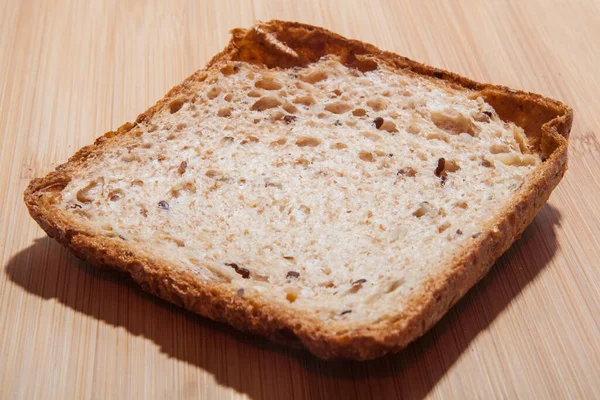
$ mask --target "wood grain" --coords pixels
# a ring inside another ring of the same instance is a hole
[[[79,1],[3,0],[0,9],[0,295],[0,398],[271,398],[275,399],[334,398],[595,398],[600,392],[600,131],[597,96],[600,92],[600,0],[550,1],[387,1],[381,0],[275,1],[193,0],[185,1],[133,0]],[[122,277],[90,269],[48,238],[28,216],[21,195],[30,178],[43,175],[99,135],[135,117],[226,45],[229,29],[272,18],[291,19],[323,26],[347,36],[362,39],[394,52],[480,80],[533,91],[561,100],[575,108],[568,173],[545,207],[520,240],[497,263],[493,269],[437,326],[401,354],[366,363],[325,363],[305,353],[287,350],[196,316],[143,293]]]

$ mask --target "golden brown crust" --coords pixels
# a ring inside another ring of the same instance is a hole
[[[380,63],[474,91],[494,107],[502,119],[514,122],[523,128],[535,149],[546,160],[529,177],[515,195],[510,205],[460,254],[456,256],[449,267],[430,279],[411,297],[405,310],[394,318],[371,325],[333,332],[311,317],[263,301],[258,297],[238,295],[226,284],[203,282],[190,273],[170,267],[168,262],[149,259],[117,239],[96,235],[79,222],[71,219],[54,205],[59,194],[69,181],[72,171],[90,162],[119,135],[126,134],[135,124],[128,123],[98,139],[93,145],[84,147],[67,162],[43,178],[32,180],[24,194],[30,214],[50,236],[56,239],[79,257],[99,267],[111,267],[127,272],[146,290],[169,301],[215,320],[225,321],[238,329],[266,336],[272,340],[294,346],[303,345],[320,358],[369,359],[399,350],[423,334],[486,273],[497,258],[510,247],[536,215],[566,171],[567,161],[567,142],[573,118],[572,110],[560,102],[534,94],[476,82],[452,73],[421,64],[362,42],[345,38],[321,28],[293,22],[271,21],[250,28],[233,30],[231,43],[202,69],[174,88],[161,101],[136,118],[136,123],[141,123],[169,104],[173,99],[191,94],[190,89],[207,68],[225,62],[239,60],[263,64],[268,67],[291,67],[304,66],[328,54],[335,54],[347,65],[365,71],[375,69]]]

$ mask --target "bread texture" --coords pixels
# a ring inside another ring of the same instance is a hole
[[[478,83],[338,35],[321,28],[293,22],[270,21],[245,29],[234,29],[228,47],[134,121],[104,135],[43,178],[31,181],[23,196],[31,215],[47,233],[93,266],[121,269],[149,292],[202,315],[291,346],[304,347],[322,359],[369,359],[400,350],[424,333],[481,278],[531,222],[567,170],[567,141],[572,122],[572,109],[555,100],[494,85]]]

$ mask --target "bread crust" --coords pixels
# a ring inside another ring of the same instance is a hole
[[[405,309],[392,318],[366,325],[331,328],[307,314],[266,302],[258,296],[247,295],[239,296],[230,285],[203,281],[187,271],[175,268],[169,262],[148,258],[122,240],[96,235],[84,225],[54,205],[60,192],[70,180],[71,172],[91,161],[114,141],[115,137],[131,130],[136,124],[126,123],[115,132],[109,132],[78,152],[65,163],[43,178],[32,180],[24,193],[24,199],[31,215],[45,231],[79,257],[96,266],[115,268],[130,274],[143,289],[171,302],[212,319],[226,322],[238,329],[265,336],[274,341],[297,347],[303,346],[322,359],[370,359],[400,350],[427,331],[479,280],[486,274],[495,260],[510,247],[534,218],[566,171],[568,139],[573,117],[572,109],[560,102],[535,94],[512,90],[505,87],[476,82],[453,73],[428,66],[359,41],[347,39],[322,28],[298,23],[273,20],[245,29],[234,29],[228,46],[199,71],[174,88],[160,101],[137,118],[135,123],[141,123],[169,105],[172,100],[191,93],[192,85],[210,68],[229,61],[244,61],[285,68],[305,66],[328,54],[335,54],[346,65],[365,71],[382,64],[444,82],[455,87],[468,89],[481,96],[495,108],[501,118],[523,127],[530,142],[544,160],[527,178],[508,206],[441,272],[429,278],[408,300]]]

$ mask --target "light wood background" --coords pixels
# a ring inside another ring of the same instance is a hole
[[[600,389],[600,0],[508,1],[395,1],[373,0],[270,1],[62,0],[0,0],[0,279],[0,398],[252,398],[293,399],[316,398],[373,399],[396,398],[598,398]],[[363,363],[325,363],[306,353],[290,351],[191,314],[145,294],[113,274],[93,270],[48,239],[28,215],[21,195],[30,178],[43,175],[100,134],[131,120],[227,44],[229,29],[272,18],[289,19],[325,26],[344,35],[364,40],[397,53],[480,80],[538,92],[561,100],[575,108],[575,121],[570,143],[570,170],[534,223],[486,276],[435,328],[399,355]]]

